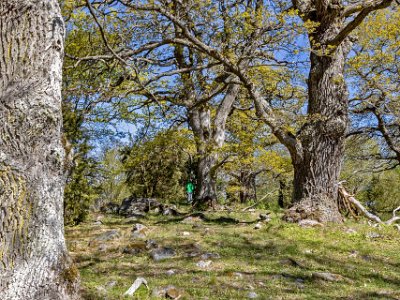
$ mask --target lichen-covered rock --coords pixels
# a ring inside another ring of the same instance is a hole
[[[119,207],[118,212],[120,215],[127,216],[131,216],[138,217],[143,216],[143,213],[147,213],[151,210],[153,210],[162,206],[156,199],[150,198],[138,198],[134,196],[131,196],[124,199]]]
[[[163,247],[152,250],[150,253],[150,255],[154,261],[159,261],[174,257],[176,256],[176,252],[174,249],[167,247]]]

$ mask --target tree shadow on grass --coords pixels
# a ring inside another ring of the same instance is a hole
[[[189,213],[179,217],[173,217],[163,220],[157,222],[154,224],[164,224],[179,223],[190,217],[195,218],[199,218],[202,222],[210,224],[222,225],[243,224],[254,224],[260,221],[257,219],[253,221],[242,221],[231,217],[223,216],[222,216],[215,218],[207,216],[205,213],[200,212],[196,212],[194,213]]]

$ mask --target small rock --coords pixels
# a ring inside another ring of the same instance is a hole
[[[177,255],[174,249],[166,247],[161,247],[163,248],[159,248],[152,250],[150,254],[153,260],[158,261],[159,261],[170,258],[171,258]]]
[[[247,297],[250,299],[254,299],[258,298],[258,294],[256,292],[252,291],[248,293]]]
[[[302,278],[296,278],[295,281],[297,283],[303,283],[306,281]]]
[[[383,236],[375,232],[368,232],[366,235],[367,238],[374,239],[380,238]]]
[[[173,205],[169,207],[165,207],[162,213],[165,216],[175,216],[179,215],[179,211],[178,213],[177,209],[175,205]]]
[[[247,211],[251,213],[257,211],[254,209],[248,209]]]
[[[340,281],[344,278],[341,275],[329,273],[330,272],[314,272],[316,273],[312,273],[312,277],[316,279],[332,282],[335,282]]]
[[[345,233],[350,234],[357,234],[357,231],[355,229],[351,228],[347,228],[345,231]]]
[[[145,251],[146,249],[146,243],[142,241],[136,241],[129,244],[125,247],[123,248],[121,252],[125,254],[130,254],[135,255]]]
[[[166,294],[166,289],[165,287],[163,288],[154,288],[152,291],[152,295],[150,295],[154,298],[165,298]]]
[[[170,285],[166,287],[157,288],[153,289],[152,293],[152,297],[157,298],[161,298],[180,299],[182,296],[182,291],[178,289],[174,286],[172,285]]]
[[[307,227],[321,227],[325,226],[321,223],[315,220],[307,219],[303,219],[305,220],[300,220],[298,223],[299,226],[302,227],[306,228]]]
[[[103,223],[100,221],[96,221],[92,223],[94,224],[92,225],[97,226],[101,226]]]
[[[254,229],[257,229],[255,230],[260,229],[262,228],[262,223],[258,222],[255,226]]]
[[[136,223],[133,227],[132,231],[142,231],[147,229],[148,228],[144,225],[140,223]]]
[[[115,287],[117,285],[117,281],[111,281],[106,284],[106,288],[109,289]]]
[[[98,251],[103,252],[104,252],[108,249],[107,245],[104,244],[100,244],[98,248]]]
[[[353,250],[352,250],[349,255],[349,257],[353,257],[351,258],[357,257],[359,253],[357,252],[359,251]]]
[[[186,236],[190,236],[190,232],[185,231],[181,233],[183,234],[181,235]]]
[[[267,214],[260,214],[259,217],[260,220],[264,222],[268,222],[271,221],[271,217]]]
[[[171,276],[175,274],[176,273],[175,270],[171,269],[166,271],[166,275]]]
[[[172,286],[172,287],[167,288],[166,294],[167,298],[174,299],[180,299],[182,296],[181,291],[176,288]]]
[[[202,254],[200,258],[203,260],[215,259],[219,259],[221,258],[219,254],[218,253],[214,253],[209,252]]]
[[[142,239],[146,238],[146,233],[148,229],[145,225],[138,223],[136,223],[133,227],[131,236],[135,239]]]
[[[197,266],[204,269],[208,268],[211,264],[212,262],[211,260],[205,261],[202,260],[200,261],[197,263],[196,262],[196,266]]]
[[[264,282],[260,281],[256,283],[261,287],[266,287],[266,284]]]
[[[233,274],[236,278],[241,279],[243,278],[243,274],[239,272],[234,272]]]
[[[95,240],[100,241],[107,241],[117,239],[120,237],[120,234],[118,230],[112,230],[104,233],[95,238]]]

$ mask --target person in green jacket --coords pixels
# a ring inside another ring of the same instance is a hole
[[[188,203],[191,204],[193,200],[193,196],[194,188],[195,188],[193,183],[190,181],[188,181],[186,185],[187,199]]]

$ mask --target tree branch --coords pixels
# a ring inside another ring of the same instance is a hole
[[[337,34],[335,38],[328,42],[329,45],[337,46],[341,44],[349,35],[353,31],[357,28],[368,15],[373,11],[383,9],[389,7],[394,0],[382,0],[378,1],[368,1],[359,8],[356,4],[349,7],[343,12],[344,16],[350,16],[354,13],[359,12],[352,21],[351,21]]]

